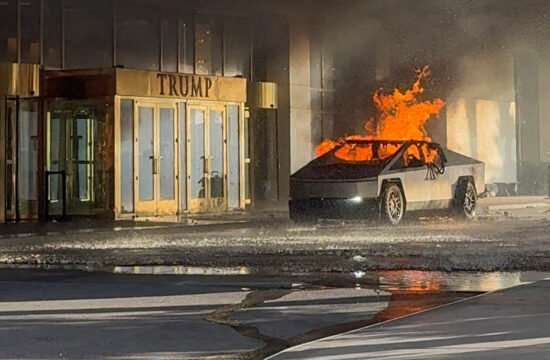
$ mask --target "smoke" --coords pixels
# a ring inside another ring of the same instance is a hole
[[[325,13],[320,16],[329,50],[336,54],[337,82],[337,93],[341,95],[337,100],[337,120],[334,127],[334,137],[359,131],[366,120],[373,115],[374,109],[371,99],[372,93],[382,87],[386,89],[406,87],[417,68],[429,65],[432,75],[425,85],[425,98],[441,97],[446,101],[464,97],[500,101],[514,101],[514,65],[518,57],[545,57],[548,51],[550,32],[550,2],[541,0],[427,0],[409,1],[403,0],[359,1],[333,1],[328,3]]]

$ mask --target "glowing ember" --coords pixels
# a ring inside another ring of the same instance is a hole
[[[366,135],[353,135],[337,141],[329,140],[324,140],[316,147],[315,152],[318,158],[346,140],[372,140],[376,139],[393,140],[430,140],[424,126],[427,120],[434,116],[438,117],[444,103],[441,99],[437,98],[432,101],[419,101],[416,97],[424,92],[420,82],[429,75],[428,67],[417,71],[416,78],[411,88],[402,93],[399,89],[394,89],[392,93],[387,95],[381,89],[374,93],[373,102],[379,114],[376,119],[371,119],[365,123]],[[351,161],[363,161],[370,160],[374,154],[371,148],[369,156],[364,150],[351,149],[347,146],[343,146],[335,155],[339,158]],[[426,160],[433,159],[436,155],[427,149],[423,152]],[[396,149],[389,149],[394,151],[388,152],[387,156],[396,151]],[[382,158],[382,150],[376,154]]]

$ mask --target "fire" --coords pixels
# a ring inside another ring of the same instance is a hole
[[[403,92],[395,88],[391,94],[385,94],[382,89],[375,92],[372,98],[379,115],[367,121],[365,125],[366,135],[354,135],[335,141],[328,139],[324,140],[316,147],[315,152],[318,158],[346,140],[373,140],[377,139],[390,140],[430,140],[424,125],[433,116],[438,117],[444,103],[441,99],[436,98],[432,101],[420,101],[417,97],[424,92],[421,82],[430,74],[428,68],[425,67],[416,71],[416,77],[411,88]],[[344,146],[337,151],[336,156],[344,160],[357,161],[366,161],[372,158],[373,152],[370,148],[370,157],[364,152]],[[425,150],[425,160],[436,156]],[[378,152],[379,156],[383,155]]]
[[[335,148],[338,144],[338,143],[334,141],[329,139],[324,139],[321,143],[317,145],[315,149],[316,157],[319,157]]]

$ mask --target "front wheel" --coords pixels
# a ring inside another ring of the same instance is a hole
[[[381,206],[381,214],[383,219],[394,225],[398,224],[403,218],[405,213],[405,203],[404,196],[401,189],[396,183],[391,183],[386,186],[382,197]]]
[[[477,210],[477,199],[478,201],[477,192],[474,184],[472,180],[463,181],[458,185],[454,205],[456,214],[463,218],[470,220],[475,219]]]

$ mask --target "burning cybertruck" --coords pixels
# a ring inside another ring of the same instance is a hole
[[[321,219],[333,219],[379,217],[393,224],[399,223],[407,212],[427,210],[450,209],[457,215],[467,219],[475,219],[478,194],[484,191],[484,163],[444,148],[438,144],[426,141],[411,141],[358,140],[346,139],[325,154],[313,160],[290,177],[290,191],[289,210],[291,219],[295,221],[305,221]]]

